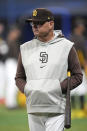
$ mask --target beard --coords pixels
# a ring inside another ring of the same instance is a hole
[[[39,32],[38,37],[44,37],[44,38],[48,36],[51,31],[52,30],[46,30],[48,31]]]

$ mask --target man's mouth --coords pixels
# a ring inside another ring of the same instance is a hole
[[[38,30],[34,30],[34,32],[40,32]]]

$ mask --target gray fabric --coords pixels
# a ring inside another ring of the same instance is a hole
[[[51,42],[44,43],[36,39],[34,39],[22,45],[21,46],[21,50],[22,62],[25,70],[27,81],[27,82],[24,89],[25,94],[27,98],[26,101],[27,107],[27,111],[28,113],[41,112],[47,112],[64,113],[65,111],[65,107],[66,101],[65,97],[62,93],[60,83],[61,82],[66,78],[67,78],[68,60],[68,55],[73,45],[73,43],[64,38],[58,38],[58,36],[61,33],[56,31],[55,33],[56,38],[55,36],[53,40],[49,41]],[[42,61],[43,59],[43,63]]]
[[[39,114],[28,114],[28,121],[29,127],[29,131],[64,131],[64,114],[60,115],[61,114],[50,114],[44,113],[46,114],[37,113]]]

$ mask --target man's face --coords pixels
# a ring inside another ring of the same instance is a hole
[[[54,22],[52,21],[47,22],[49,21],[45,22],[32,22],[32,28],[33,32],[36,37],[44,37],[48,35],[51,30],[53,30],[54,24]]]

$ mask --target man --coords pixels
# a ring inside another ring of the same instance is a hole
[[[7,57],[5,64],[5,66],[6,74],[5,72],[6,78],[6,88],[5,92],[6,90],[5,97],[5,104],[6,108],[10,109],[14,109],[18,107],[17,98],[18,90],[15,84],[15,80],[14,79],[16,71],[17,66],[17,62],[19,51],[20,47],[19,49],[19,44],[18,44],[20,40],[21,32],[20,28],[16,25],[14,24],[10,26],[7,37],[8,50]]]
[[[5,87],[6,83],[5,79],[6,81],[5,77],[6,79],[5,70],[5,65],[6,57],[8,52],[8,48],[7,43],[4,37],[5,31],[6,33],[5,28],[5,24],[3,20],[0,20],[0,104],[4,104],[5,102]]]
[[[26,97],[26,99],[28,118],[30,131],[54,131],[52,130],[59,131],[63,131],[64,129],[64,119],[66,95],[65,95],[67,88],[67,70],[71,70],[71,79],[70,81],[71,85],[71,89],[72,89],[79,85],[82,81],[82,75],[80,66],[76,52],[73,46],[73,43],[64,38],[61,32],[62,31],[54,31],[54,18],[52,12],[46,9],[42,8],[38,8],[34,10],[32,14],[32,18],[27,20],[32,25],[32,29],[35,36],[36,37],[32,40],[25,43],[20,47],[20,51],[16,76],[15,81],[16,79],[16,84],[21,91],[21,92],[25,93]]]
[[[83,75],[83,81],[81,85],[77,88],[71,92],[72,98],[71,96],[72,102],[72,106],[75,110],[76,107],[75,98],[76,100],[75,96],[78,96],[79,100],[80,108],[80,112],[78,112],[79,115],[80,113],[82,118],[83,117],[85,116],[84,108],[85,110],[85,96],[87,92],[87,84],[86,80],[87,82],[86,78],[87,80],[86,76],[87,64],[87,53],[86,44],[86,40],[84,34],[86,29],[85,27],[85,23],[83,19],[76,19],[72,33],[70,36],[70,40],[75,43],[74,46],[77,52],[81,67]],[[76,115],[77,116],[77,112]]]

